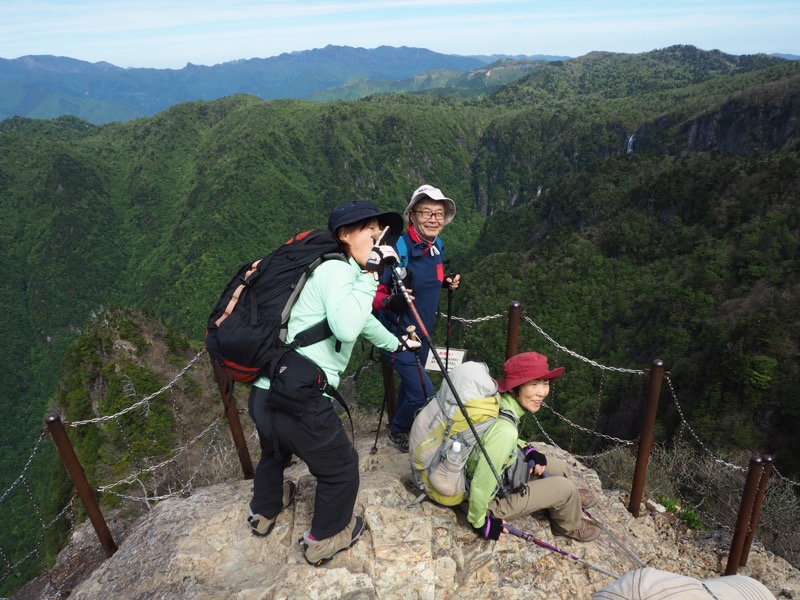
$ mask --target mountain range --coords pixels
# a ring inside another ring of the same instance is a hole
[[[154,115],[177,103],[198,100],[211,100],[239,93],[249,94],[265,99],[292,98],[319,100],[352,99],[372,93],[437,88],[495,89],[521,76],[536,64],[547,61],[569,59],[561,56],[535,56],[527,57],[446,55],[419,48],[381,46],[375,49],[329,46],[324,48],[287,53],[274,57],[237,60],[212,66],[187,64],[183,69],[120,68],[106,62],[90,63],[65,57],[43,56],[26,56],[14,59],[0,59],[0,120],[14,115],[46,119],[70,114],[96,124]]]

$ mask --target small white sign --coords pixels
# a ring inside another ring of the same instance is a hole
[[[449,358],[447,357],[448,349],[439,347],[434,348],[441,360],[443,364],[447,366],[448,372],[463,362],[464,362],[467,350],[449,348]],[[440,372],[441,370],[432,352],[429,352],[425,366],[425,370]]]

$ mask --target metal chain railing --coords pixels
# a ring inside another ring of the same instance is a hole
[[[67,503],[44,527],[42,533],[38,536],[37,541],[33,548],[26,554],[22,556],[12,563],[8,558],[4,552],[0,549],[0,554],[6,566],[6,571],[0,577],[0,583],[17,570],[32,557],[36,556],[39,563],[44,566],[44,559],[42,558],[40,548],[44,538],[44,534],[50,529],[72,509],[75,496],[73,495]],[[48,577],[50,584],[57,592],[57,597],[62,597],[62,592],[49,575],[49,571],[45,568],[44,570]]]
[[[673,401],[680,416],[682,423],[702,449],[712,457],[714,461],[729,468],[743,472],[747,472],[747,469],[729,462],[717,457],[702,441],[688,422],[677,398],[669,372],[665,372],[664,377],[670,390]]]
[[[572,427],[590,435],[606,439],[620,444],[629,446],[635,444],[636,440],[626,440],[605,434],[599,432],[585,427],[574,422],[551,407],[546,402],[542,402],[542,405],[563,421]],[[539,423],[537,419],[537,424]]]
[[[171,389],[206,351],[202,348],[189,362],[168,384],[157,391],[143,398],[137,402],[114,414],[97,417],[90,419],[68,422],[64,423],[74,427],[94,423],[99,423],[117,418],[142,406],[148,405],[151,400],[163,393]]]
[[[603,370],[609,371],[647,376],[649,372],[645,370],[606,366],[579,354],[558,343],[530,318],[527,314],[523,313],[523,318],[546,339],[555,347],[560,350],[590,365]]]
[[[451,315],[450,319],[457,322],[461,323],[465,325],[472,325],[478,323],[485,322],[496,319],[501,318],[506,318],[507,315],[504,313],[497,313],[497,314],[481,317],[473,319],[468,319]],[[439,315],[445,318],[448,316],[446,315]]]
[[[18,477],[15,480],[0,497],[0,503],[2,503],[15,488],[22,482],[32,463],[39,449],[41,443],[45,436],[47,431],[43,429],[34,445],[27,461]]]
[[[171,457],[136,472],[113,483],[99,486],[96,491],[111,494],[129,500],[149,503],[184,494],[189,490],[201,467],[206,461],[219,433],[219,417],[189,441],[175,448]],[[150,474],[173,463],[185,452],[213,429],[213,433],[191,476],[178,490],[165,494],[149,497],[139,497],[115,491],[118,487],[135,483]],[[172,393],[172,389],[205,352],[202,348],[167,385],[114,414],[65,423],[73,427],[91,424],[100,424],[120,417],[140,407],[149,408],[150,401],[167,391]],[[525,321],[557,349],[601,371],[647,376],[646,370],[607,366],[583,356],[558,343],[527,315],[523,314]],[[604,456],[635,444],[636,442],[601,433],[574,422],[545,403],[547,409],[572,428],[617,444],[597,454],[575,457],[582,460]],[[681,421],[698,444],[718,463],[738,471],[746,471],[741,467],[716,457],[690,426],[679,403],[671,379],[667,373],[667,381],[673,401],[681,417]],[[37,440],[29,458],[20,474],[0,498],[1,504],[17,486],[25,483],[25,477],[47,431],[43,430]],[[471,319],[450,315],[450,319],[464,325],[467,331],[472,325],[507,317],[504,312]],[[355,383],[363,372],[371,368],[373,364],[372,360],[366,361],[350,374],[342,378],[342,382],[351,380]],[[561,448],[544,429],[534,414],[534,421],[548,442],[555,447]],[[19,560],[14,562],[7,574],[38,551],[38,547]],[[72,505],[72,500],[50,524],[57,522]],[[356,403],[360,398],[362,390],[356,386]],[[790,484],[796,485],[800,483],[783,478]],[[256,432],[252,432],[251,441],[255,440]],[[40,518],[43,526],[48,527],[44,520]],[[185,426],[181,420],[181,429]]]
[[[113,483],[96,487],[98,492],[108,492],[118,496],[133,500],[150,501],[163,499],[175,496],[187,489],[205,460],[211,447],[219,432],[219,427],[220,419],[216,418],[211,423],[192,439],[175,449],[174,454],[170,458],[153,465],[145,468]],[[113,492],[113,489],[122,485],[128,485],[140,480],[145,475],[156,471],[165,467],[174,462],[196,442],[208,433],[213,428],[214,432],[193,475],[180,490],[163,496],[142,498],[129,496]]]

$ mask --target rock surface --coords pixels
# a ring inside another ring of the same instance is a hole
[[[311,521],[315,483],[302,462],[293,463],[285,475],[299,483],[296,501],[280,515],[272,533],[264,539],[251,534],[245,518],[252,482],[241,481],[199,489],[190,497],[163,501],[130,528],[113,557],[104,561],[69,595],[73,599],[226,598],[241,600],[286,599],[477,599],[586,598],[612,580],[609,576],[571,559],[509,534],[496,543],[477,539],[459,510],[443,508],[427,501],[409,508],[416,495],[409,473],[408,456],[380,442],[377,454],[369,454],[373,439],[356,440],[361,460],[361,484],[355,513],[364,515],[368,530],[357,544],[321,568],[306,564],[298,540]],[[730,535],[688,533],[671,525],[669,516],[645,510],[635,520],[626,509],[624,493],[605,490],[601,503],[590,512],[648,566],[702,579],[723,575],[730,544]],[[552,535],[545,514],[536,514],[513,523],[524,531],[617,575],[640,566],[606,533],[593,543],[584,544]],[[738,571],[764,583],[777,598],[800,598],[800,572],[754,543],[747,566]],[[573,478],[582,486],[601,489],[597,475],[561,451],[539,443],[546,453],[565,457],[572,466]]]

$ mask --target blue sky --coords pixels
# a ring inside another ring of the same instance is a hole
[[[0,12],[0,59],[43,54],[66,56],[91,62],[106,61],[121,67],[181,68],[188,62],[205,65],[323,47],[329,44],[373,48],[381,45],[418,47],[449,54],[563,55],[576,57],[594,50],[636,53],[678,44],[690,44],[706,50],[717,49],[730,54],[781,53],[800,55],[800,1],[735,1],[693,0],[645,1],[493,0],[456,1],[443,0],[379,0],[344,2],[336,0],[257,1],[253,0],[4,0]]]

